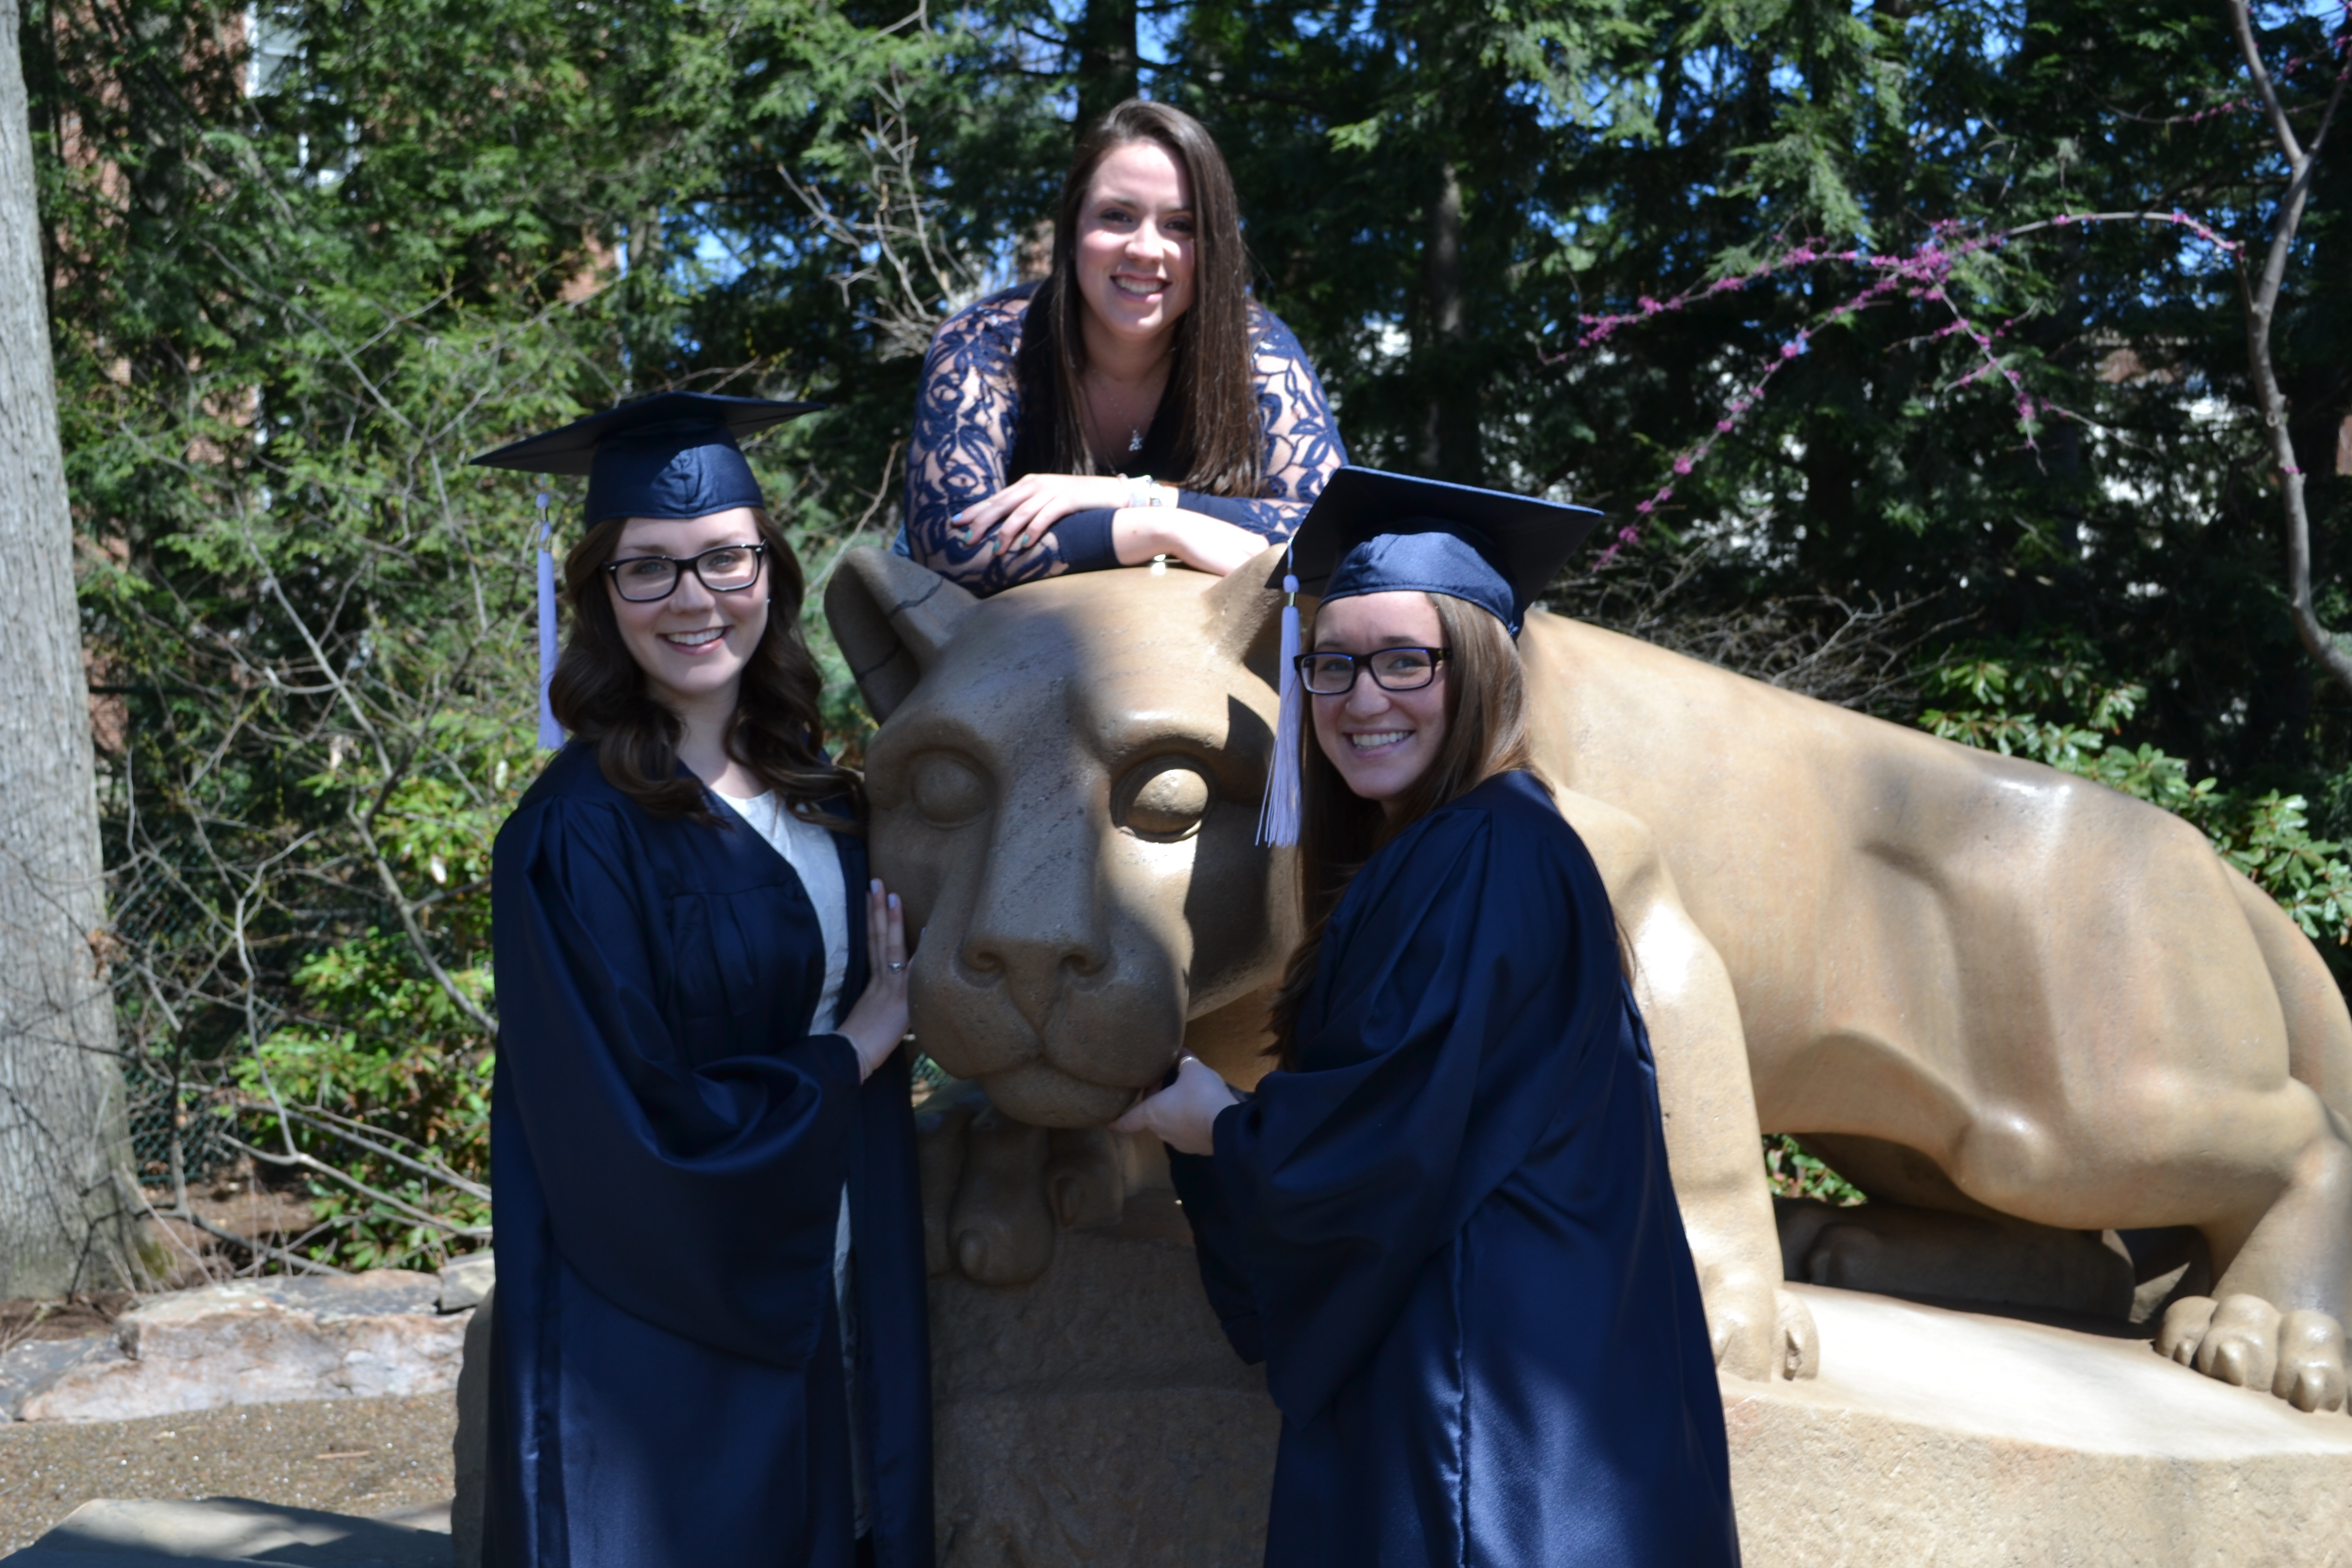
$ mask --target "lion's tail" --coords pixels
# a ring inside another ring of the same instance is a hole
[[[2318,950],[2272,898],[2233,868],[2224,868],[2272,977],[2284,1013],[2289,1046],[2289,1069],[2294,1078],[2312,1087],[2336,1118],[2339,1135],[2352,1140],[2352,1014]]]

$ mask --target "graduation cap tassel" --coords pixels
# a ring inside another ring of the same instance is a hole
[[[1286,574],[1284,580],[1285,606],[1282,612],[1278,683],[1279,707],[1274,742],[1274,755],[1256,840],[1261,846],[1293,847],[1298,841],[1301,784],[1299,762],[1304,699],[1296,665],[1301,643],[1299,614],[1296,604],[1299,586],[1296,574]]]
[[[566,742],[565,732],[553,715],[548,693],[558,655],[557,593],[551,542],[551,523],[548,516],[549,497],[543,490],[537,497],[540,522],[536,547],[538,616],[539,679],[539,742],[544,749],[560,750]]]

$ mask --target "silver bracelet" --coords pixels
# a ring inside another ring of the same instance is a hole
[[[1179,504],[1179,492],[1172,487],[1159,484],[1148,474],[1131,478],[1126,505],[1130,508],[1153,509],[1173,509]]]

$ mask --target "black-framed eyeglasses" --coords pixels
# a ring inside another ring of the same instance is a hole
[[[622,598],[635,603],[660,601],[674,593],[681,578],[682,570],[690,567],[707,588],[714,593],[735,593],[752,586],[760,577],[765,549],[764,543],[719,545],[687,559],[656,555],[636,556],[613,561],[604,565]]]
[[[1295,662],[1306,689],[1316,696],[1343,695],[1352,690],[1360,672],[1369,670],[1376,685],[1386,690],[1403,691],[1429,687],[1446,655],[1444,648],[1422,647],[1394,647],[1362,655],[1336,652],[1314,652],[1298,655]]]

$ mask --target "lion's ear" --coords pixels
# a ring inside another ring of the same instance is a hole
[[[1270,686],[1277,686],[1284,551],[1279,545],[1250,560],[1213,586],[1205,595],[1208,611],[1207,638],[1216,654],[1244,665]],[[1300,598],[1301,616],[1311,615],[1315,601],[1303,594]]]
[[[870,546],[851,550],[834,573],[823,598],[826,619],[873,715],[881,722],[903,701],[978,603],[972,595],[945,577],[906,558]]]

